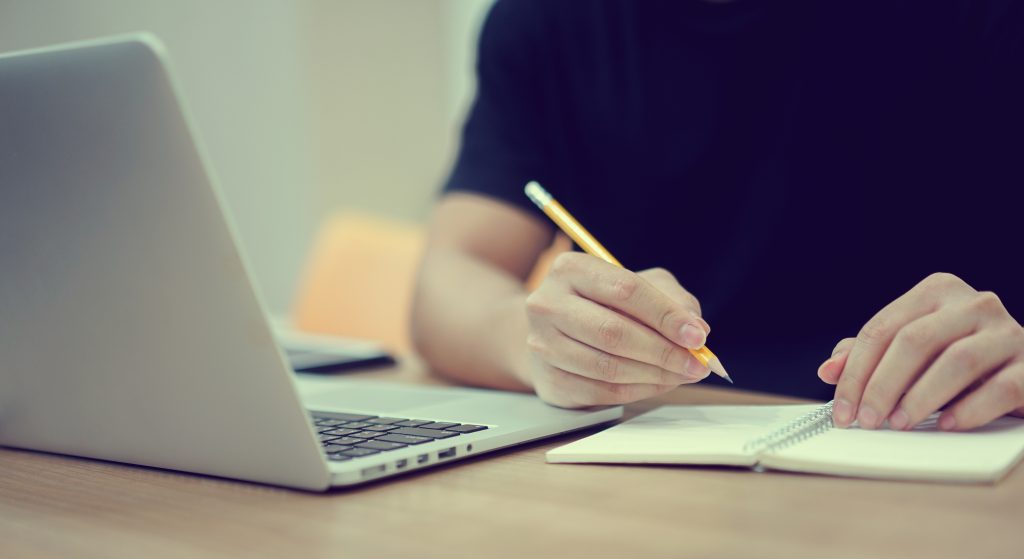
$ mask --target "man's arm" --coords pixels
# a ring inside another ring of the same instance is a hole
[[[699,303],[663,268],[634,273],[585,254],[566,253],[558,257],[538,288],[528,296],[522,284],[542,251],[550,244],[554,230],[541,220],[507,204],[471,194],[449,193],[437,206],[417,287],[412,320],[414,344],[435,371],[462,382],[503,389],[534,390],[546,402],[565,407],[620,404],[648,398],[706,377],[710,371],[685,350],[703,346],[710,328],[700,317]]]
[[[419,274],[412,316],[412,336],[417,349],[436,372],[465,383],[510,390],[529,390],[532,384],[521,376],[525,370],[527,325],[524,282],[538,258],[554,237],[552,227],[516,208],[482,196],[454,192],[445,196],[436,206],[430,228],[428,244]]]

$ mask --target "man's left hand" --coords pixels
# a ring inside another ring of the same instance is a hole
[[[939,418],[939,428],[950,431],[968,430],[985,424],[1008,413],[1024,416],[1024,330],[993,292],[979,292],[955,275],[940,273],[930,276],[876,314],[861,330],[857,336],[840,341],[832,355],[818,370],[819,378],[836,386],[832,419],[838,427],[848,427],[855,419],[861,428],[876,429],[887,420],[891,428],[909,430],[941,408],[945,408]]]

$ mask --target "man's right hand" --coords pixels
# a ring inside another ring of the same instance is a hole
[[[697,382],[711,372],[686,350],[703,346],[710,328],[702,318],[699,302],[667,270],[657,268],[635,273],[618,267],[587,254],[571,252],[557,256],[544,282],[525,300],[530,330],[526,341],[532,358],[527,380],[544,401],[560,407],[579,407],[622,404],[653,397],[683,384]]]

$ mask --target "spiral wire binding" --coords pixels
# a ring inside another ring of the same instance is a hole
[[[759,454],[769,452],[774,452],[790,446],[822,433],[833,427],[832,415],[833,401],[830,401],[815,410],[797,418],[776,430],[751,440],[744,444],[743,451]]]

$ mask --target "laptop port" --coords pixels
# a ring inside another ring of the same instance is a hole
[[[406,467],[408,463],[408,459],[402,459],[395,462],[396,469],[402,469]]]
[[[454,457],[456,454],[456,450],[454,447],[447,449],[438,452],[438,459],[445,459]]]
[[[424,464],[427,462],[429,458],[427,454],[422,454],[417,456],[417,464]]]
[[[384,473],[386,469],[385,465],[374,466],[365,468],[361,470],[362,477],[369,477],[379,475]]]

